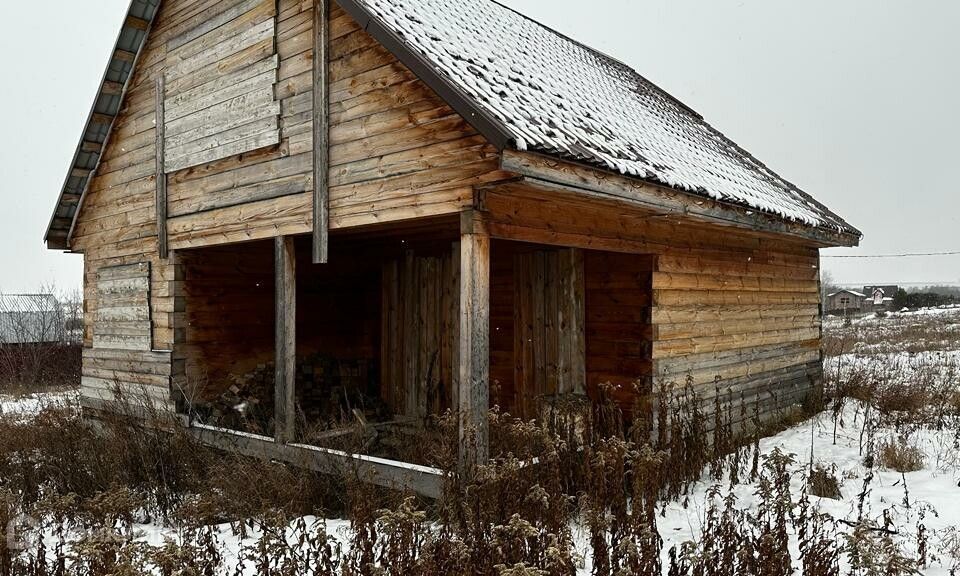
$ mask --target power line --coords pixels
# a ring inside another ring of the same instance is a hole
[[[956,255],[960,255],[960,251],[946,251],[942,252],[912,253],[887,254],[875,255],[821,255],[821,258],[893,258],[916,257],[935,256]]]

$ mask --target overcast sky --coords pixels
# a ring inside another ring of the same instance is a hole
[[[805,189],[864,232],[861,248],[826,250],[823,255],[960,251],[960,192],[953,171],[959,168],[960,36],[953,30],[960,19],[960,1],[865,0],[595,0],[587,4],[570,0],[506,0],[507,5],[625,62],[703,115],[705,119],[790,181]],[[50,281],[68,289],[81,285],[81,256],[45,251],[41,240],[127,6],[127,0],[56,1],[43,3],[13,2],[5,6],[0,45],[7,62],[0,106],[5,111],[0,144],[0,292],[31,291]],[[960,256],[884,259],[825,259],[825,265],[839,281],[851,283],[960,283]]]

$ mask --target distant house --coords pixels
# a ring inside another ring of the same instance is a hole
[[[31,344],[55,342],[59,340],[64,328],[58,300],[50,294],[0,294],[0,346],[8,344]]]
[[[864,307],[865,310],[891,310],[894,297],[899,290],[899,286],[895,285],[874,285],[872,286],[864,286],[862,292],[866,295],[867,301]]]
[[[827,295],[826,312],[832,314],[858,314],[866,308],[867,294],[848,289],[844,289]]]

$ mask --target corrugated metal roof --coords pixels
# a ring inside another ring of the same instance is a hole
[[[101,86],[90,113],[60,193],[57,206],[51,218],[45,237],[49,249],[69,249],[68,238],[75,217],[91,174],[95,171],[115,117],[119,111],[125,91],[137,58],[143,46],[151,24],[162,0],[132,0],[101,82]]]
[[[50,294],[0,294],[0,313],[8,312],[13,313],[54,311],[59,308],[59,304],[56,298]]]

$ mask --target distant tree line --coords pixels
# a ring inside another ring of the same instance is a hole
[[[905,308],[916,309],[914,308],[934,307],[960,303],[960,287],[946,286],[931,286],[915,290],[907,291],[901,287],[894,296],[893,305],[894,310]]]

